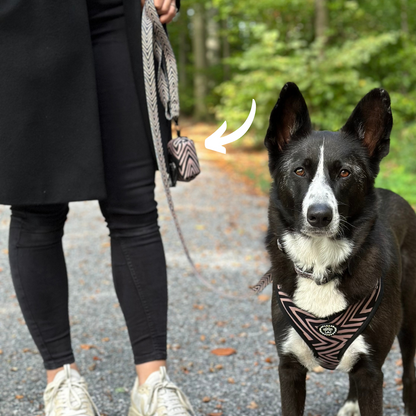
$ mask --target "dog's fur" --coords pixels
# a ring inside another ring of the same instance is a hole
[[[416,388],[414,360],[416,345],[416,217],[414,211],[404,199],[390,191],[373,188],[381,159],[388,154],[392,119],[389,94],[383,89],[373,89],[361,100],[342,129],[337,132],[313,131],[307,106],[296,84],[288,83],[284,87],[270,117],[270,123],[265,140],[269,155],[269,167],[273,182],[270,193],[269,226],[266,242],[272,265],[273,285],[272,315],[277,348],[280,358],[279,369],[283,416],[303,416],[305,397],[305,379],[307,371],[319,364],[309,348],[290,325],[278,306],[277,297],[277,284],[281,285],[299,307],[319,317],[327,317],[366,297],[384,273],[384,296],[371,322],[346,351],[337,369],[349,372],[350,388],[346,402],[339,412],[338,416],[379,416],[383,415],[382,404],[383,374],[381,368],[397,334],[399,339],[403,360],[403,397],[406,416],[416,416]],[[313,280],[298,276],[293,266],[313,272]],[[329,217],[318,213],[319,227],[310,211],[316,208],[330,213]],[[342,275],[325,284],[329,270]],[[279,250],[277,239],[282,244],[283,251]]]

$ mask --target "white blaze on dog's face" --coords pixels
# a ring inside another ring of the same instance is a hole
[[[320,154],[317,169],[303,201],[302,206],[303,225],[301,231],[302,233],[312,237],[317,236],[323,236],[332,237],[337,235],[339,231],[339,227],[340,219],[338,209],[338,203],[333,190],[330,185],[328,179],[329,175],[325,162],[325,138],[320,149]]]

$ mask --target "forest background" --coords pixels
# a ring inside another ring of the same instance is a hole
[[[372,88],[383,87],[390,93],[394,120],[390,154],[383,162],[381,173],[377,179],[377,185],[398,192],[416,206],[416,18],[416,2],[407,0],[195,0],[182,2],[180,13],[175,23],[169,26],[170,36],[178,61],[182,113],[192,116],[193,122],[216,120],[217,124],[226,120],[230,129],[238,128],[245,120],[250,110],[252,98],[257,101],[257,113],[249,135],[235,144],[250,153],[264,152],[263,141],[270,113],[284,84],[288,81],[297,83],[307,102],[315,129],[337,130],[343,125],[357,103]],[[266,170],[248,169],[246,173],[253,178],[259,187],[266,191],[270,181]]]

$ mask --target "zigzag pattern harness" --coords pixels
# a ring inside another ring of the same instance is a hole
[[[383,292],[383,278],[381,278],[371,294],[359,302],[349,306],[344,310],[326,318],[319,318],[310,313],[303,310],[296,306],[292,299],[283,291],[281,286],[278,284],[277,298],[282,311],[288,318],[291,325],[306,343],[322,366],[327,369],[334,370],[340,362],[346,350],[368,325],[375,313],[381,301]]]

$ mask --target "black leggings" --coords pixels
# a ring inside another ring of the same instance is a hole
[[[162,242],[157,221],[157,205],[154,199],[154,180],[156,165],[151,148],[151,141],[145,134],[143,117],[140,110],[134,82],[126,36],[122,0],[87,0],[95,63],[107,193],[107,199],[98,202],[110,230],[112,270],[116,292],[126,321],[133,350],[135,364],[166,359],[167,295],[166,266]],[[75,361],[71,345],[68,311],[68,285],[66,268],[62,245],[63,228],[68,212],[68,204],[29,206],[12,206],[9,242],[9,254],[12,278],[20,305],[29,330],[42,356],[46,369],[54,369]]]

